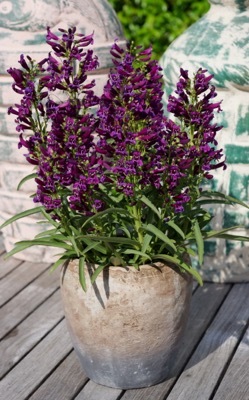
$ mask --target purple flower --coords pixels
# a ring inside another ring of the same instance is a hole
[[[181,69],[175,93],[169,97],[168,111],[173,113],[176,119],[174,122],[163,115],[162,71],[157,61],[152,60],[152,48],[144,49],[129,43],[126,48],[121,48],[116,39],[110,52],[113,57],[113,66],[100,99],[94,92],[96,82],[88,77],[98,68],[99,62],[92,49],[86,48],[93,44],[93,33],[87,36],[76,32],[76,28],[60,29],[57,36],[48,26],[47,31],[47,44],[52,48],[47,57],[37,63],[28,56],[21,55],[19,62],[23,69],[11,68],[7,70],[14,80],[13,89],[22,96],[20,103],[9,108],[8,113],[15,115],[16,129],[20,134],[19,147],[27,148],[26,160],[37,167],[37,191],[33,201],[42,203],[55,219],[64,211],[65,204],[76,214],[91,215],[108,207],[107,196],[114,202],[117,197],[120,206],[124,208],[139,204],[143,195],[149,195],[158,209],[165,210],[168,218],[186,211],[197,200],[202,179],[212,179],[211,170],[219,168],[226,168],[222,150],[217,148],[216,134],[222,128],[213,121],[215,112],[221,112],[220,102],[212,102],[216,95],[215,88],[210,84],[212,76],[200,68],[191,80],[188,71]]]

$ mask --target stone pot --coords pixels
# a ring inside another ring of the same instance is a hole
[[[89,276],[94,270],[94,265],[88,265],[86,269],[87,291],[84,292],[79,282],[78,267],[78,261],[71,261],[62,269],[61,280],[61,291],[64,310],[69,330],[76,353],[87,376],[97,383],[111,387],[125,389],[147,387],[161,382],[170,377],[177,347],[187,321],[192,288],[192,278],[187,274],[182,274],[173,266],[168,266],[161,263],[140,266],[139,271],[132,267],[108,267],[98,277],[95,284],[91,285]]]

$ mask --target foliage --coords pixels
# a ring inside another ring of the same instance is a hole
[[[85,290],[84,264],[88,262],[99,265],[92,277],[92,282],[101,270],[109,265],[120,266],[131,265],[138,269],[141,264],[162,261],[174,263],[183,271],[190,273],[201,283],[201,279],[185,255],[193,255],[192,244],[196,244],[199,263],[203,260],[204,240],[213,237],[248,240],[248,238],[226,233],[235,227],[219,231],[207,231],[211,216],[203,205],[212,203],[248,205],[217,192],[203,192],[200,187],[203,180],[212,178],[212,170],[226,167],[222,152],[218,147],[215,134],[222,128],[213,122],[214,112],[220,112],[220,102],[213,102],[216,95],[215,89],[210,83],[212,76],[200,68],[191,79],[187,71],[182,69],[175,93],[168,98],[168,109],[176,119],[176,123],[164,116],[162,100],[163,93],[161,69],[156,61],[151,59],[152,50],[129,44],[126,49],[121,49],[115,41],[112,47],[113,67],[100,99],[94,93],[94,83],[87,75],[98,67],[98,60],[89,47],[93,42],[93,35],[76,34],[76,28],[61,31],[61,36],[54,35],[48,27],[47,42],[52,49],[47,58],[38,62],[22,55],[19,61],[23,69],[11,68],[7,71],[14,79],[13,90],[21,95],[21,102],[9,108],[9,113],[15,115],[20,139],[19,147],[25,147],[27,161],[35,166],[35,172],[22,181],[21,186],[28,179],[35,179],[37,190],[33,197],[40,206],[12,217],[1,228],[22,217],[40,212],[51,225],[51,229],[45,231],[32,240],[19,242],[9,255],[35,245],[42,245],[62,248],[64,252],[55,263],[54,268],[69,259],[80,259],[80,280]]]
[[[208,11],[209,7],[208,0],[147,0],[109,0],[110,4],[113,6],[124,29],[126,39],[140,43],[146,48],[152,44],[155,58],[159,58],[163,53],[171,42],[182,33],[192,24]]]

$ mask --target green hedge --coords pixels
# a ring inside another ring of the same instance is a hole
[[[160,57],[170,43],[186,29],[190,25],[200,18],[204,14],[208,11],[209,5],[208,0],[198,0],[194,1],[188,0],[108,0],[115,10],[124,29],[127,40],[134,40],[137,44],[141,44],[146,47],[153,45],[154,54],[156,58]]]

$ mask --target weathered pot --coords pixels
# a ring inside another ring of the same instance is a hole
[[[97,383],[111,387],[126,389],[145,387],[159,383],[169,377],[172,369],[174,355],[187,320],[192,286],[192,279],[186,274],[181,274],[172,267],[157,262],[154,266],[146,265],[140,266],[140,272],[130,267],[109,267],[98,277],[95,284],[91,286],[88,273],[86,273],[88,289],[86,293],[82,290],[79,281],[77,261],[72,261],[62,269],[61,282],[61,291],[65,314],[74,347],[87,376]],[[88,270],[93,271],[94,265],[88,265]]]

